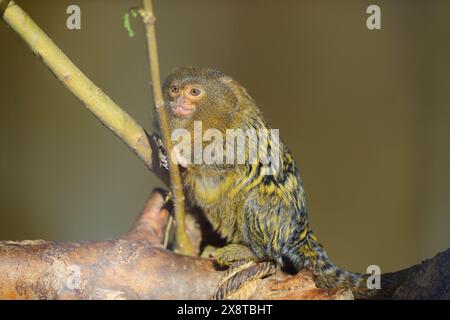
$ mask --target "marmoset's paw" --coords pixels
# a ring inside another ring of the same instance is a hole
[[[215,252],[220,248],[211,245],[207,245],[203,250],[200,256],[203,258],[214,258]]]
[[[241,260],[248,261],[256,261],[258,260],[252,250],[245,246],[240,244],[231,244],[224,247],[218,249],[212,254],[218,264],[224,266],[230,266],[234,263]]]

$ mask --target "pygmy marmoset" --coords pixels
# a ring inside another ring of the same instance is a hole
[[[227,266],[239,260],[272,261],[285,268],[292,268],[296,271],[306,268],[312,271],[320,288],[351,288],[356,298],[375,296],[381,290],[369,290],[366,284],[368,275],[356,274],[339,268],[331,261],[313,233],[309,225],[304,191],[297,167],[287,147],[281,142],[274,144],[269,138],[268,149],[278,148],[279,160],[278,166],[270,175],[265,172],[267,166],[260,161],[248,161],[239,164],[219,163],[208,164],[204,163],[186,164],[182,176],[190,200],[202,209],[214,228],[230,243],[216,251],[215,256],[218,263]],[[203,130],[216,129],[225,136],[228,129],[254,129],[259,132],[268,132],[269,128],[254,101],[242,86],[232,79],[219,71],[204,67],[182,67],[169,75],[163,87],[165,105],[169,114],[171,130],[184,129],[193,135],[195,121],[201,121]],[[387,277],[382,279],[383,292],[386,294],[393,289],[393,282]]]

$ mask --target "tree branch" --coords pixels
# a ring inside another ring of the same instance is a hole
[[[161,192],[155,190],[150,197],[142,212],[130,232],[122,237],[114,240],[94,242],[65,242],[61,243],[40,240],[32,241],[0,241],[0,299],[207,299],[211,297],[224,273],[215,268],[212,260],[176,254],[163,248],[161,241],[168,215]],[[229,298],[237,299],[352,299],[351,292],[317,289],[310,273],[304,272],[291,276],[278,271],[270,277],[249,282]],[[406,273],[406,278],[391,298],[414,299],[448,299],[450,295],[450,249],[432,259],[400,272]]]
[[[144,162],[148,169],[155,173],[162,181],[168,184],[168,176],[166,170],[159,166],[158,152],[151,152],[158,150],[155,142],[150,139],[150,135],[128,114],[116,104],[98,87],[67,57],[32,19],[29,15],[18,6],[14,1],[0,0],[0,14],[2,18],[26,43],[35,55],[39,57],[69,91],[83,103],[87,109],[95,115],[100,122],[113,132]]]
[[[164,101],[161,88],[156,38],[155,25],[156,19],[153,12],[152,0],[143,0],[144,15],[144,19],[147,41],[147,46],[149,58],[153,92],[156,112],[163,142],[166,148],[168,160],[170,180],[170,186],[172,193],[176,226],[175,243],[179,252],[184,254],[193,255],[195,251],[186,232],[185,219],[185,199],[178,165],[174,160],[172,156],[173,145],[171,139],[168,116],[164,107]]]
[[[211,297],[223,272],[215,269],[212,260],[186,256],[165,250],[161,244],[162,235],[169,212],[163,208],[164,201],[160,191],[154,191],[130,232],[121,238],[114,240],[94,242],[72,242],[60,243],[40,240],[32,241],[0,241],[0,299],[207,299]],[[232,297],[237,298],[313,298],[317,299],[350,297],[348,293],[321,290],[316,288],[309,275],[302,274],[290,278],[280,273],[276,277],[252,282]]]

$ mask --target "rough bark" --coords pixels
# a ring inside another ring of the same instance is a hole
[[[224,272],[216,269],[212,260],[195,257],[185,256],[166,250],[161,244],[167,219],[169,213],[163,206],[163,199],[160,193],[156,191],[151,195],[147,204],[129,233],[118,239],[94,242],[55,242],[39,240],[31,241],[0,241],[0,299],[207,299],[211,297]],[[304,271],[292,277],[278,270],[273,276],[253,281],[235,293],[229,298],[256,299],[352,299],[351,291],[322,290],[316,287],[310,274]],[[433,258],[406,270],[407,278],[391,298],[414,299],[448,299],[450,295],[450,249]]]

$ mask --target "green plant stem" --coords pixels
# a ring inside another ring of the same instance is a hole
[[[186,231],[185,220],[185,201],[180,174],[177,163],[172,160],[172,152],[173,146],[170,133],[168,116],[164,107],[164,101],[161,88],[157,48],[155,26],[156,19],[153,11],[152,0],[143,0],[144,16],[144,20],[146,32],[148,53],[149,56],[150,70],[155,107],[161,132],[163,142],[167,150],[167,154],[169,161],[169,171],[172,194],[174,205],[176,228],[175,238],[177,249],[180,253],[192,255],[195,251]]]

